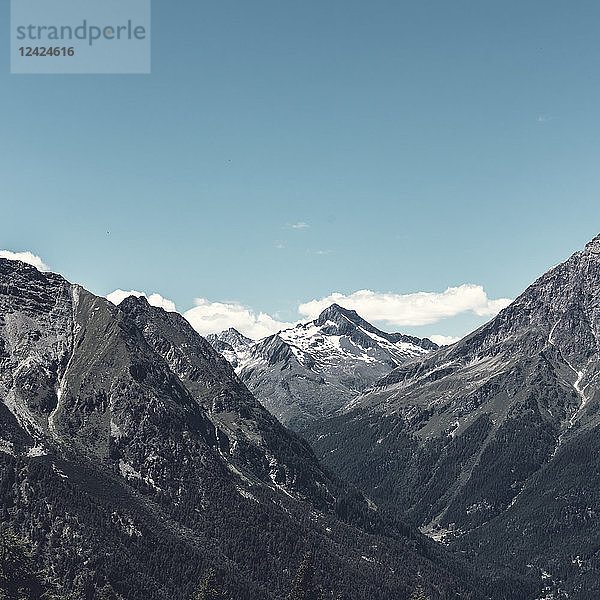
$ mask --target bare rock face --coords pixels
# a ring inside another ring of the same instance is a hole
[[[308,434],[319,456],[343,475],[361,484],[378,500],[392,502],[428,534],[492,562],[506,561],[540,582],[545,597],[589,598],[600,585],[597,548],[593,541],[600,519],[594,508],[600,500],[600,481],[596,453],[600,446],[600,235],[567,261],[551,269],[490,322],[457,343],[399,366],[349,405],[344,416],[317,424]]]
[[[435,583],[433,598],[447,598],[466,593],[473,598],[485,598],[469,568],[397,520],[389,521],[359,492],[334,478],[320,465],[307,443],[281,425],[250,393],[229,365],[180,315],[150,307],[145,299],[128,298],[117,307],[54,274],[42,273],[22,263],[0,259],[0,517],[27,536],[67,595],[94,600],[107,582],[125,599],[187,600],[207,568],[216,567],[222,580],[240,600],[273,600],[286,596],[288,583],[304,551],[310,549],[320,556],[319,577],[328,589],[339,589],[360,600],[406,596],[419,571]]]
[[[4,400],[3,413],[13,426],[8,428],[1,443],[8,447],[16,443],[22,449],[22,442],[32,443],[37,439],[42,438],[49,428],[49,416],[56,409],[61,378],[66,367],[73,343],[73,294],[77,292],[60,277],[42,274],[33,268],[18,262],[0,261],[0,268],[0,375],[0,395]]]
[[[207,338],[213,346],[231,363],[240,378],[271,413],[292,429],[299,430],[317,419],[334,414],[358,393],[363,391],[403,362],[438,348],[432,341],[396,333],[392,334],[381,331],[360,317],[356,312],[334,304],[321,313],[317,319],[254,342],[231,329]]]

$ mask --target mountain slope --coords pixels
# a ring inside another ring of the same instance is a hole
[[[596,541],[600,517],[595,508],[600,498],[596,448],[599,440],[600,306],[600,235],[582,250],[544,275],[493,320],[454,345],[401,365],[353,402],[344,416],[317,424],[307,432],[317,452],[329,466],[360,485],[377,500],[394,504],[430,535],[443,538],[454,547],[495,563],[506,560],[527,575],[538,578],[545,598],[593,598],[600,587],[599,551]]]
[[[127,298],[118,308],[56,275],[44,273],[18,262],[0,260],[0,519],[28,537],[62,590],[79,598],[94,600],[107,582],[124,598],[189,599],[204,570],[213,566],[238,599],[273,600],[283,598],[302,553],[310,548],[318,558],[318,576],[327,589],[337,589],[357,600],[407,596],[420,571],[434,599],[500,597],[495,590],[484,592],[485,584],[460,560],[399,522],[390,522],[362,495],[331,477],[320,465],[306,443],[280,425],[245,388],[226,361],[178,315],[150,307],[144,299]]]
[[[390,334],[379,330],[363,319],[355,312],[333,304],[315,320],[283,331],[253,343],[233,329],[208,337],[211,344],[229,360],[242,380],[263,404],[285,424],[295,429],[300,429],[315,419],[332,414],[359,393],[406,360],[423,355],[437,347],[432,341],[399,334]]]

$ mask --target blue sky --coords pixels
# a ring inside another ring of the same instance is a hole
[[[364,289],[372,291],[378,307],[364,316],[380,317],[384,292],[392,296],[391,308],[414,307],[412,293],[429,292],[434,315],[437,302],[452,303],[443,290],[468,284],[482,286],[486,299],[513,298],[547,268],[564,259],[600,232],[600,5],[596,2],[363,1],[183,1],[153,0],[152,74],[135,76],[34,76],[9,74],[9,27],[0,27],[0,45],[7,52],[0,76],[0,248],[38,254],[51,269],[103,296],[118,288],[160,293],[186,312],[198,298],[248,310],[251,321],[261,312],[285,323],[299,319],[298,306],[339,293],[344,298]],[[421,326],[404,314],[377,324],[421,335],[461,336],[490,317],[468,309]]]

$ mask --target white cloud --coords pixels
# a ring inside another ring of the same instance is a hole
[[[10,260],[17,260],[26,263],[35,267],[40,271],[45,272],[50,271],[49,267],[45,264],[39,256],[35,255],[31,251],[17,252],[13,252],[5,250],[0,250],[0,258],[4,258]]]
[[[194,301],[195,307],[185,312],[184,316],[196,331],[202,335],[219,332],[230,327],[233,327],[249,338],[258,339],[271,335],[279,331],[293,326],[294,324],[277,320],[265,313],[257,313],[252,309],[235,302],[212,302],[203,298],[198,298]]]
[[[450,336],[435,334],[433,335],[425,336],[439,346],[450,345],[458,341],[463,338]]]
[[[308,228],[311,226],[309,224],[303,221],[301,221],[291,225],[292,230],[293,229],[303,229]]]
[[[160,294],[154,293],[147,295],[146,293],[133,290],[127,291],[117,289],[105,297],[115,305],[120,304],[124,299],[130,296],[141,297],[147,298],[149,305],[162,308],[168,312],[176,312],[176,307],[174,302],[161,296]]]
[[[490,300],[481,285],[464,284],[457,287],[450,287],[443,292],[418,292],[409,294],[379,293],[368,290],[360,290],[349,295],[334,293],[322,299],[316,299],[300,305],[298,309],[299,313],[309,318],[314,318],[334,302],[348,309],[354,309],[364,318],[370,321],[380,321],[394,327],[428,325],[467,312],[472,312],[479,316],[493,316],[512,301],[506,298]]]

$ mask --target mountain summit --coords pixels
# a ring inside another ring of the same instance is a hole
[[[406,360],[422,356],[437,347],[433,342],[397,333],[391,334],[381,331],[352,311],[333,303],[313,321],[290,328],[251,344],[232,333],[231,329],[208,338],[214,348],[229,360],[242,380],[263,404],[285,424],[298,430],[318,418],[332,414],[359,393]]]

